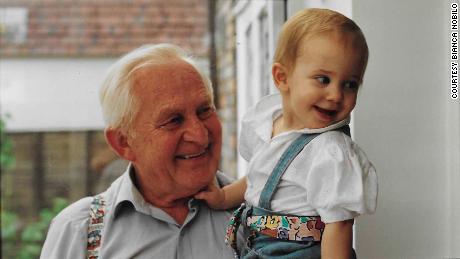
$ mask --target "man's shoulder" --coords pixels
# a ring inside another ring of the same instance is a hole
[[[90,207],[93,197],[85,197],[71,204],[60,212],[53,220],[53,224],[57,225],[72,224],[77,224],[89,219],[89,215]]]
[[[73,203],[60,212],[52,221],[49,227],[46,239],[41,251],[40,259],[57,258],[85,258],[85,253],[87,226],[89,222],[90,208],[92,197],[86,197]]]
[[[57,222],[66,223],[72,222],[76,223],[77,222],[81,222],[89,219],[90,208],[91,204],[94,199],[95,196],[91,196],[85,197],[71,204],[63,210],[53,219],[53,223]],[[104,198],[106,205],[106,212],[108,209],[109,205],[114,198],[114,196],[120,187],[122,180],[122,176],[115,180],[109,188],[105,192],[100,193]]]

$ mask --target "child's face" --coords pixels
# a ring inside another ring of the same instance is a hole
[[[292,71],[287,76],[285,81],[278,85],[283,96],[283,120],[286,127],[291,129],[308,128],[320,128],[328,126],[347,118],[355,106],[359,87],[362,77],[364,66],[362,59],[362,51],[353,44],[352,36],[335,33],[324,33],[301,41],[300,51]]]

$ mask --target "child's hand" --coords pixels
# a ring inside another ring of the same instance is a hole
[[[206,189],[198,193],[193,198],[198,199],[205,200],[209,207],[213,208],[214,209],[227,209],[225,205],[225,193],[223,189],[219,187],[216,179],[213,180],[207,187]]]

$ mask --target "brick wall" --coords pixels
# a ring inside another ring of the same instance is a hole
[[[208,19],[207,0],[64,0],[0,0],[0,8],[22,7],[27,10],[27,35],[24,42],[14,42],[8,36],[8,28],[5,24],[1,25],[0,52],[1,57],[44,56],[67,56],[89,57],[118,56],[146,43],[154,43],[167,42],[177,44],[198,56],[208,56]]]

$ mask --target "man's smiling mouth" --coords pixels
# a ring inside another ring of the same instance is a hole
[[[210,149],[210,144],[209,146],[200,152],[192,154],[186,154],[180,155],[176,155],[176,158],[181,159],[191,159],[199,157],[207,153]]]

